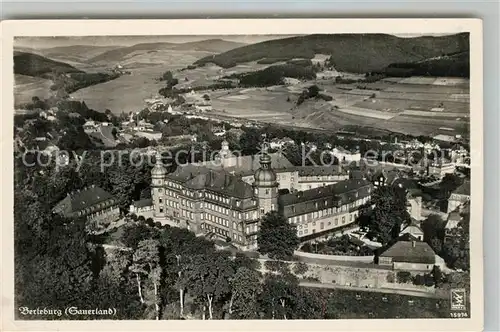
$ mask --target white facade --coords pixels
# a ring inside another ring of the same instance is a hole
[[[332,149],[331,154],[335,156],[339,161],[341,163],[359,162],[361,159],[361,154],[358,152],[352,152],[345,150],[346,149],[335,147],[337,148]]]

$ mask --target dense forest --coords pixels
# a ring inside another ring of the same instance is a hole
[[[233,49],[214,56],[210,55],[195,62],[196,65],[203,65],[207,63],[214,63],[225,68],[229,68],[239,64],[254,61],[262,63],[271,63],[300,58],[311,59],[317,54],[331,55],[335,68],[339,71],[362,73],[373,71],[379,71],[393,63],[414,62],[434,57],[457,52],[464,52],[469,50],[469,36],[465,33],[453,35],[436,37],[401,38],[392,35],[380,34],[343,34],[327,35],[329,34],[300,36],[262,42]]]
[[[53,81],[53,85],[49,88],[54,91],[59,91],[65,95],[69,94],[83,88],[112,80],[118,78],[120,74],[113,72],[87,73],[63,62],[55,61],[39,55],[23,52],[14,52],[14,73],[34,77],[39,77]]]

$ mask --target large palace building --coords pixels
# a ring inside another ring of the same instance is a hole
[[[269,211],[278,211],[297,227],[297,235],[304,239],[319,235],[354,222],[357,216],[359,207],[370,199],[373,186],[368,180],[352,179],[337,166],[295,167],[283,155],[267,153],[265,147],[258,156],[248,156],[236,157],[229,151],[227,142],[223,142],[220,158],[215,161],[178,166],[175,171],[169,173],[159,157],[152,171],[152,197],[154,217],[159,222],[173,222],[181,227],[185,227],[198,234],[212,234],[243,249],[255,249],[257,242],[257,235],[260,225],[260,218]]]

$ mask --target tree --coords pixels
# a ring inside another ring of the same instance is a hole
[[[258,306],[258,295],[261,290],[260,277],[260,273],[248,267],[239,267],[231,281],[231,296],[229,304],[229,314],[238,318],[239,319],[253,319],[257,318]]]
[[[424,241],[428,243],[433,249],[437,254],[441,253],[444,236],[444,230],[445,222],[437,215],[431,214],[421,223],[421,227],[424,233]]]
[[[261,138],[261,134],[256,130],[253,128],[249,128],[251,129],[246,129],[245,132],[240,138],[239,144],[241,148],[242,155],[253,155],[259,152],[258,148],[260,145]]]
[[[450,268],[459,269],[466,271],[470,271],[470,245],[469,241],[470,237],[469,231],[470,219],[470,213],[466,213],[462,215],[463,219],[458,223],[457,227],[451,229],[446,241],[444,242],[442,250],[443,257],[446,263]]]
[[[319,87],[317,85],[313,85],[308,88],[308,94],[309,98],[313,98],[317,97],[320,91]]]
[[[191,257],[198,255],[209,255],[215,252],[214,243],[200,237],[196,237],[195,234],[185,229],[172,227],[163,230],[159,239],[165,256],[165,280],[166,284],[171,285],[178,291],[180,307],[180,316],[182,317],[184,313],[184,297],[185,291],[190,285],[190,275],[185,272],[191,262]]]
[[[209,255],[196,255],[191,257],[189,262],[182,268],[182,274],[184,277],[184,284],[192,294],[195,297],[202,303],[202,318],[205,319],[205,311],[208,306],[209,319],[213,319],[213,310],[215,302],[219,302],[228,296],[231,290],[229,281],[231,280],[234,274],[233,268],[229,261],[227,256],[220,253],[213,253]]]
[[[125,246],[133,249],[137,248],[141,241],[148,239],[158,239],[159,233],[156,229],[149,226],[144,223],[132,223],[129,225],[128,223],[125,227],[120,240]]]
[[[443,277],[443,275],[439,266],[435,265],[433,268],[432,272],[432,276],[434,280],[435,287],[437,288],[441,285]]]
[[[161,79],[165,81],[169,81],[173,79],[173,75],[171,71],[167,71],[165,72],[164,72],[161,78]]]
[[[203,97],[203,98],[205,101],[209,101],[210,100],[210,96],[208,94],[204,94]]]
[[[130,270],[135,274],[137,282],[138,292],[141,303],[146,303],[142,290],[143,284],[143,278],[149,278],[153,285],[154,296],[150,302],[154,303],[156,313],[155,317],[158,321],[160,312],[158,290],[161,272],[160,262],[159,241],[150,239],[141,241],[138,246],[133,255],[133,261]]]
[[[290,274],[282,275],[266,274],[264,281],[260,299],[261,307],[263,309],[265,318],[269,318],[274,319],[279,318],[286,319],[291,315],[295,299],[295,295],[299,286],[298,278]]]
[[[261,226],[257,236],[258,246],[259,247],[258,251],[263,254],[267,254],[271,258],[284,260],[289,259],[293,256],[294,250],[296,250],[300,242],[298,238],[295,226],[288,223],[286,219],[280,214],[274,211],[272,211],[263,216],[260,221]]]
[[[391,186],[384,186],[376,189],[373,194],[372,199],[372,203],[375,205],[366,226],[368,229],[368,236],[375,238],[384,245],[387,244],[398,237],[402,225],[410,223],[411,218],[406,208],[407,204],[407,200],[405,192],[398,188]]]

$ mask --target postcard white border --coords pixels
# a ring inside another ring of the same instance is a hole
[[[332,331],[478,331],[483,329],[483,246],[482,242],[483,212],[483,60],[482,21],[478,19],[199,19],[191,20],[178,19],[174,20],[25,20],[1,22],[2,46],[1,50],[2,70],[2,115],[0,147],[3,156],[8,162],[1,177],[2,193],[1,201],[2,213],[2,288],[2,331],[46,331],[51,330],[84,331],[127,331],[131,330],[208,331]],[[13,108],[13,36],[36,36],[163,35],[279,35],[326,33],[383,33],[398,34],[409,33],[418,34],[454,33],[469,32],[471,56],[470,61],[471,153],[477,158],[471,162],[471,227],[470,246],[471,268],[471,319],[404,319],[314,320],[274,321],[270,320],[232,321],[90,321],[14,321],[13,292],[14,287],[13,268],[13,158],[12,130]]]

